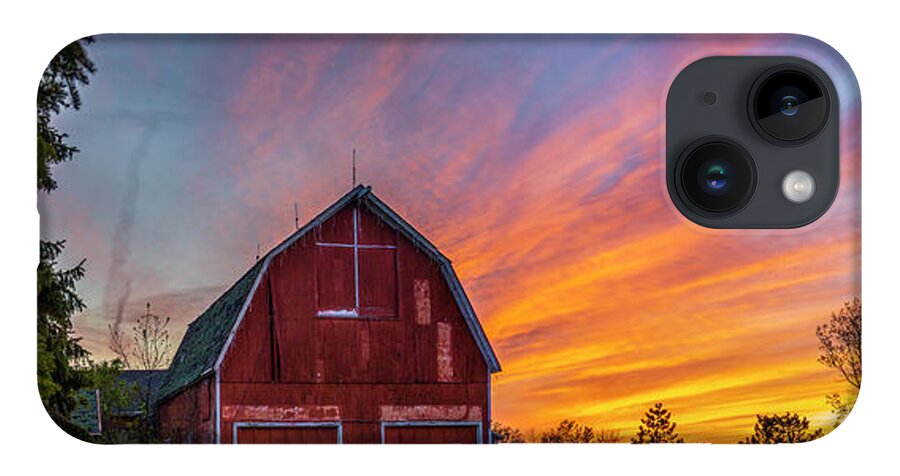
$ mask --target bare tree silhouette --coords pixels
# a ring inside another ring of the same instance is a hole
[[[498,443],[525,443],[526,441],[522,433],[519,429],[494,421],[491,427],[491,431],[500,436]]]
[[[820,342],[819,349],[821,353],[818,358],[818,362],[828,367],[838,370],[844,381],[850,385],[850,391],[843,398],[838,392],[825,397],[836,417],[834,424],[835,428],[840,425],[847,416],[855,403],[861,384],[862,374],[861,361],[861,299],[857,296],[844,302],[838,314],[832,313],[828,323],[817,326],[816,335]]]
[[[856,297],[844,302],[839,314],[832,313],[830,321],[817,327],[816,334],[820,342],[819,348],[821,352],[817,362],[839,371],[846,382],[857,389],[861,386],[862,371],[861,366],[861,301],[860,297]]]
[[[599,429],[595,431],[595,441],[598,443],[617,443],[622,441],[622,438],[618,430]]]
[[[143,370],[156,370],[168,368],[171,358],[172,346],[167,328],[170,318],[163,319],[151,312],[149,301],[146,306],[146,313],[139,317],[136,324],[132,329],[132,337],[130,345],[123,334],[113,326],[109,325],[110,339],[110,348],[128,369]]]
[[[558,427],[541,434],[540,439],[540,443],[590,443],[595,441],[594,429],[588,426],[581,425],[573,420],[566,419],[559,423]]]
[[[754,434],[739,443],[744,444],[763,444],[794,443],[811,441],[820,437],[824,434],[823,429],[818,429],[812,432],[809,431],[809,422],[806,417],[801,417],[797,414],[787,412],[782,415],[757,415],[757,422],[754,427]]]

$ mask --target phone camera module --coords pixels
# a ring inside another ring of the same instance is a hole
[[[822,217],[835,200],[840,179],[840,99],[827,71],[803,58],[791,56],[711,56],[691,63],[680,72],[672,83],[666,96],[665,139],[665,172],[666,190],[677,212],[697,225],[712,229],[781,229],[802,227]]]

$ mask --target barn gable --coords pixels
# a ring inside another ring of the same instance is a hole
[[[213,371],[218,369],[256,290],[272,259],[308,233],[321,225],[347,206],[358,203],[406,238],[417,248],[438,264],[441,273],[490,372],[500,371],[499,363],[488,341],[469,301],[448,259],[429,241],[373,194],[370,187],[360,185],[353,189],[332,205],[277,246],[261,259],[205,312],[190,325],[174,359],[165,383],[160,393],[160,400],[164,400]]]
[[[261,259],[249,270],[203,313],[189,325],[168,370],[163,384],[159,391],[159,401],[163,401],[188,386],[199,380],[213,369],[217,358],[237,320],[244,303],[251,297],[251,290],[264,265]]]

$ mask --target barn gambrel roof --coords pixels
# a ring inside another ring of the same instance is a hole
[[[447,284],[482,355],[491,373],[500,371],[500,364],[476,316],[473,308],[448,258],[414,228],[372,193],[370,186],[359,185],[345,195],[270,251],[253,266],[203,313],[189,325],[170,367],[159,393],[159,401],[163,401],[211,373],[218,370],[219,366],[262,277],[272,259],[299,239],[332,217],[347,205],[358,203],[382,219],[384,223],[396,230],[412,242],[414,246],[425,253],[438,264],[442,276]]]

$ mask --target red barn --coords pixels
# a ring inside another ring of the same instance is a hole
[[[490,375],[501,368],[448,258],[371,192],[371,188],[359,185],[268,253],[188,327],[159,393],[158,418],[162,437],[176,442],[273,443],[484,443],[490,441]]]

